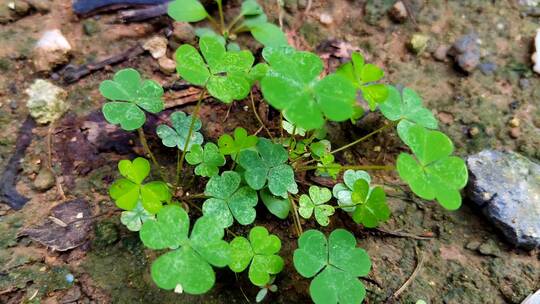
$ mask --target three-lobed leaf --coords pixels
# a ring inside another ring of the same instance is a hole
[[[298,188],[295,179],[294,172],[291,166],[287,164],[288,156],[287,152],[281,145],[272,143],[269,139],[259,138],[257,145],[257,151],[247,150],[241,152],[238,158],[238,162],[245,170],[244,178],[249,186],[255,190],[260,190],[267,184],[270,192],[274,195],[286,198],[289,193],[297,194]]]
[[[398,129],[399,136],[411,149],[414,154],[402,153],[398,156],[397,163],[397,170],[401,179],[408,183],[412,191],[420,197],[427,200],[436,200],[445,208],[449,210],[455,210],[459,208],[461,204],[461,196],[459,190],[466,185],[468,177],[468,172],[464,161],[460,158],[455,156],[451,156],[454,148],[450,139],[442,132],[427,129],[417,124],[409,123],[404,121]]]
[[[190,128],[192,124],[193,116],[184,114],[184,112],[178,111],[171,114],[170,117],[172,128],[164,124],[159,125],[156,130],[157,135],[161,138],[163,144],[167,147],[176,147],[183,151],[186,146]],[[201,145],[204,140],[203,135],[198,131],[202,128],[202,124],[199,118],[195,118],[190,139],[186,150],[190,151],[194,145]]]
[[[188,163],[192,165],[196,165],[195,170],[195,174],[205,177],[211,177],[217,175],[219,172],[219,167],[224,166],[226,161],[224,156],[220,153],[219,149],[215,144],[211,143],[206,143],[203,149],[200,144],[193,145],[190,151],[186,154],[185,158]]]
[[[152,80],[142,80],[140,74],[134,69],[128,68],[116,72],[112,80],[106,80],[101,83],[99,89],[100,93],[106,98],[113,101],[103,104],[102,111],[107,121],[112,124],[120,124],[121,128],[128,131],[134,130],[142,127],[146,119],[144,110],[151,113],[159,113],[163,108],[163,102],[161,98],[164,92],[161,86],[156,82]]]
[[[348,79],[353,84],[356,89],[360,89],[364,98],[368,103],[371,110],[375,109],[377,105],[383,103],[387,98],[389,93],[387,86],[376,82],[381,80],[384,76],[384,71],[378,67],[372,64],[366,64],[363,57],[360,53],[354,52],[351,56],[351,61],[340,66],[336,72],[338,74]]]
[[[110,186],[109,191],[110,196],[115,200],[117,206],[124,210],[132,210],[136,208],[137,204],[140,200],[145,210],[153,214],[158,212],[162,207],[163,203],[171,200],[172,195],[168,187],[164,182],[158,181],[150,182],[146,184],[141,184],[148,175],[150,171],[150,164],[146,159],[139,157],[132,161],[126,160],[121,160],[118,165],[120,173],[124,178],[118,179]]]
[[[334,214],[335,210],[331,205],[325,204],[327,202],[332,198],[332,194],[330,190],[326,188],[322,188],[317,186],[310,186],[309,190],[309,195],[302,194],[299,200],[299,214],[304,218],[308,219],[314,214],[317,222],[322,226],[326,226],[330,223],[329,217]]]
[[[245,50],[239,51],[227,51],[224,44],[216,36],[205,35],[200,38],[199,42],[200,54],[193,46],[186,44],[179,47],[176,52],[177,70],[181,77],[192,84],[205,86],[210,94],[214,97],[226,103],[245,98],[248,94],[251,86],[251,79],[249,75],[250,70],[254,62],[254,58],[250,51]]]
[[[247,149],[255,147],[258,141],[257,137],[253,135],[248,135],[247,131],[243,128],[239,127],[234,130],[234,137],[228,134],[223,134],[218,140],[219,151],[224,155],[231,155],[233,159],[236,159],[236,155],[240,152]]]
[[[322,60],[316,55],[309,52],[297,51],[287,45],[280,47],[266,47],[263,51],[263,56],[270,66],[270,70],[261,81],[261,88],[264,96],[270,105],[283,112],[290,122],[306,130],[315,129],[322,127],[326,118],[333,121],[343,121],[349,119],[353,114],[356,92],[352,84],[343,77],[336,74],[329,75],[320,80],[318,78],[323,69]]]
[[[365,250],[356,247],[357,243],[355,237],[349,232],[343,229],[337,229],[332,232],[327,240],[322,232],[315,230],[308,230],[301,235],[298,241],[298,249],[294,250],[293,260],[295,268],[303,277],[310,278],[314,277],[310,285],[310,294],[313,301],[318,304],[332,304],[336,303],[347,304],[356,304],[362,302],[366,293],[364,285],[356,277],[365,276],[369,273],[371,266],[371,261]]]
[[[431,111],[424,107],[423,108],[421,97],[413,90],[409,88],[403,88],[401,92],[396,88],[392,86],[388,86],[389,93],[386,101],[379,106],[380,110],[386,118],[392,121],[404,120],[415,123],[430,129],[438,129],[438,122]]]
[[[249,240],[240,236],[233,239],[230,244],[231,250],[231,256],[229,268],[235,272],[243,272],[249,265],[249,279],[254,285],[261,286],[267,285],[271,279],[270,275],[274,275],[280,272],[284,266],[284,261],[278,254],[281,247],[281,240],[275,235],[269,234],[266,228],[259,226],[252,228],[249,234]]]
[[[145,210],[141,202],[139,201],[134,209],[127,211],[122,211],[120,219],[122,224],[123,224],[131,231],[139,231],[146,220],[151,220],[156,219],[154,215]]]
[[[173,250],[160,256],[152,263],[151,276],[158,287],[167,290],[177,290],[191,294],[201,294],[206,292],[215,284],[215,274],[212,266],[223,267],[230,263],[230,248],[228,243],[223,240],[224,232],[222,228],[215,224],[215,219],[204,216],[196,221],[189,237],[189,217],[183,209],[174,205],[169,205],[161,209],[156,220],[144,222],[140,233],[140,237],[144,245],[152,249],[160,250],[169,248]]]
[[[255,207],[258,201],[258,197],[256,192],[248,186],[241,186],[241,176],[237,173],[233,171],[225,171],[220,175],[212,176],[206,185],[205,191],[205,195],[210,197],[203,203],[203,214],[206,216],[212,216],[215,220],[217,225],[223,228],[229,227],[233,224],[234,220],[243,225],[251,224],[255,220],[256,214]]]

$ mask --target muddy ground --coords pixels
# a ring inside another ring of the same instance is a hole
[[[103,101],[97,90],[100,81],[111,77],[114,70],[124,67],[133,67],[164,85],[173,83],[177,76],[162,73],[154,59],[147,53],[68,85],[57,79],[61,69],[48,74],[36,73],[32,65],[32,50],[43,29],[60,28],[73,47],[70,63],[76,65],[99,60],[118,53],[155,34],[165,35],[170,29],[170,21],[164,17],[140,24],[116,24],[116,13],[104,13],[87,18],[78,17],[71,12],[70,1],[49,1],[49,12],[30,11],[0,26],[0,168],[4,167],[14,150],[18,130],[27,115],[25,90],[37,78],[49,79],[68,91],[69,112],[52,126],[42,125],[33,130],[33,140],[24,157],[16,189],[31,199],[21,211],[15,211],[0,203],[0,303],[253,303],[258,290],[250,285],[246,275],[223,270],[217,271],[217,284],[208,295],[196,297],[160,291],[152,282],[149,273],[150,261],[156,253],[143,249],[136,233],[130,232],[119,223],[119,213],[107,195],[107,188],[116,176],[116,164],[119,159],[131,158],[142,152],[135,136],[109,130],[96,141],[88,142],[89,135],[106,130],[98,111]],[[316,51],[328,59],[330,68],[349,48],[359,48],[368,60],[385,68],[388,82],[402,84],[417,90],[442,123],[441,127],[454,141],[458,154],[464,156],[488,148],[516,150],[534,160],[540,160],[540,79],[531,69],[532,41],[540,19],[525,13],[531,8],[514,1],[407,1],[412,13],[403,24],[392,21],[387,12],[394,1],[315,1],[307,15],[301,15],[307,1],[285,0],[282,21],[290,39],[300,48]],[[372,258],[373,270],[365,281],[368,291],[366,303],[413,303],[421,299],[429,303],[518,303],[540,288],[540,256],[538,250],[526,251],[513,248],[467,199],[460,210],[448,213],[435,203],[412,198],[408,192],[396,191],[391,198],[392,218],[381,227],[386,232],[359,228],[343,214],[337,214],[327,231],[341,226],[353,231]],[[88,201],[96,218],[88,240],[76,248],[65,252],[53,251],[27,237],[18,237],[21,229],[45,221],[51,208],[63,201],[61,190],[67,199],[82,198]],[[307,293],[309,281],[300,277],[293,268],[291,257],[297,243],[291,221],[277,221],[259,206],[257,222],[282,238],[286,269],[275,279],[280,291],[269,295],[266,303],[310,303]],[[239,125],[254,133],[259,125],[246,110],[247,102],[238,102],[229,108],[209,99],[202,108],[203,132],[211,140]],[[385,162],[393,165],[397,153],[403,149],[394,133],[388,132],[339,156],[343,163],[356,164]],[[482,64],[494,64],[494,71],[476,69],[470,73],[461,72],[450,57],[436,59],[433,54],[439,47],[452,45],[457,38],[470,33],[477,33]],[[370,114],[356,125],[331,126],[331,136],[336,147],[377,128],[382,123],[378,114]],[[36,190],[34,183],[37,173],[49,163],[49,154],[60,183],[45,191]],[[425,49],[417,55],[407,47],[414,33],[430,37]],[[161,148],[155,137],[149,140],[163,163],[173,163],[176,152]],[[390,187],[398,183],[395,174],[375,172],[375,181]],[[396,300],[391,297],[411,275],[420,262],[419,273]],[[264,6],[275,21],[280,14],[274,1],[266,0]],[[166,102],[178,100],[178,91],[167,91]],[[193,104],[173,108],[190,112]],[[240,1],[228,1],[227,6],[234,9]],[[73,283],[65,279],[68,274],[74,275]],[[235,232],[244,233],[245,228],[237,227]],[[0,0],[3,10],[9,1]]]

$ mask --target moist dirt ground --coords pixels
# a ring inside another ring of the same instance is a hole
[[[87,17],[75,16],[70,1],[48,0],[49,12],[30,11],[0,26],[0,168],[4,168],[15,148],[18,130],[28,114],[25,91],[36,78],[48,79],[68,91],[69,111],[58,121],[49,125],[40,125],[33,130],[32,142],[22,160],[16,189],[30,200],[22,210],[16,211],[0,203],[0,303],[253,303],[258,290],[250,284],[246,275],[218,269],[216,286],[207,294],[200,296],[181,295],[159,290],[152,282],[149,272],[150,261],[158,254],[144,248],[136,235],[119,223],[119,212],[107,195],[107,188],[117,176],[116,165],[119,160],[143,154],[136,135],[120,132],[104,123],[98,111],[104,100],[98,93],[99,82],[111,78],[116,69],[132,67],[167,87],[178,78],[160,71],[157,61],[147,53],[94,73],[72,84],[64,84],[60,78],[62,66],[48,74],[34,72],[31,50],[45,29],[60,29],[73,47],[70,64],[77,65],[98,61],[122,52],[154,35],[166,36],[171,30],[171,22],[166,16],[141,23],[119,24],[116,12],[106,12]],[[532,71],[533,39],[540,20],[528,11],[532,8],[515,1],[428,1],[406,0],[409,12],[404,23],[393,22],[387,11],[395,1],[315,0],[305,13],[307,1],[285,0],[284,7],[279,9],[276,1],[261,1],[271,19],[282,24],[290,40],[299,48],[316,52],[323,57],[330,71],[353,50],[358,50],[386,71],[385,81],[414,88],[441,122],[441,129],[453,139],[457,154],[463,157],[487,148],[514,150],[536,161],[540,159],[540,77]],[[466,198],[461,209],[454,212],[445,211],[436,203],[417,199],[399,181],[395,173],[373,172],[375,182],[388,187],[392,218],[378,229],[365,229],[353,223],[347,215],[337,212],[326,232],[342,226],[355,233],[359,243],[371,255],[373,266],[370,276],[362,280],[368,289],[366,303],[415,303],[418,299],[431,303],[519,303],[540,288],[540,256],[538,250],[526,251],[512,247]],[[94,215],[94,227],[83,244],[65,252],[52,251],[43,245],[19,234],[22,229],[45,221],[54,206],[73,198],[86,199]],[[281,237],[286,266],[276,279],[278,293],[269,293],[265,303],[309,303],[309,280],[303,278],[294,270],[291,257],[297,243],[292,220],[278,221],[259,204],[257,222]],[[247,101],[236,102],[231,107],[208,98],[201,110],[205,138],[212,140],[240,125],[253,133],[260,129]],[[405,149],[392,130],[341,153],[337,158],[344,164],[395,163],[396,154]],[[463,36],[476,33],[483,66],[469,73],[461,72],[451,57],[435,55]],[[360,137],[381,126],[383,122],[379,114],[371,113],[355,124],[330,124],[330,138],[336,147]],[[193,102],[184,97],[187,90],[166,90],[165,100],[172,110],[193,111]],[[46,191],[37,191],[34,181],[38,172],[50,163],[59,182]],[[151,135],[149,141],[161,162],[174,169],[176,151],[160,147],[159,139]],[[424,49],[415,54],[408,44],[415,33],[429,37]],[[272,130],[279,132],[275,113],[260,105],[259,110]],[[308,176],[299,176],[302,188],[313,182],[326,183]],[[146,130],[150,134],[163,116],[151,118]],[[240,1],[227,1],[226,8],[233,13]],[[410,278],[410,282],[397,297],[392,296]],[[234,227],[233,232],[245,234],[248,228]],[[248,44],[251,49],[260,55],[260,46]],[[3,10],[13,1],[0,0]],[[179,45],[170,41],[169,54]],[[304,230],[316,225],[304,221]],[[65,279],[73,274],[73,283]]]

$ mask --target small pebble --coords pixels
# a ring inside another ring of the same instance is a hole
[[[41,191],[45,191],[49,189],[55,185],[55,177],[53,173],[47,168],[42,168],[39,172],[35,180],[34,181],[34,186],[37,190]]]
[[[495,63],[491,62],[483,62],[485,63],[481,63],[479,66],[480,71],[485,75],[489,75],[494,73],[496,71],[497,67],[497,66]]]
[[[185,22],[174,22],[173,27],[172,36],[175,41],[182,43],[190,43],[195,41],[196,40],[196,36],[194,28],[189,23]]]
[[[392,20],[398,23],[402,23],[406,21],[408,17],[408,13],[406,8],[403,2],[401,1],[397,1],[392,7],[389,11],[389,15]]]
[[[512,128],[511,128],[509,132],[510,137],[513,137],[511,138],[516,139],[520,137],[521,136],[521,132],[520,128],[516,127]]]
[[[479,241],[472,241],[468,242],[465,246],[465,248],[471,250],[476,251],[480,246],[481,245]]]
[[[169,75],[175,73],[176,69],[176,62],[173,60],[169,58],[164,56],[164,57],[159,58],[158,62],[161,73],[162,72]]]
[[[430,37],[422,34],[413,34],[409,43],[409,47],[413,53],[418,54],[422,53],[426,48],[428,44],[429,38]]]
[[[529,88],[530,87],[530,83],[529,79],[525,78],[521,78],[519,81],[519,87],[523,90],[525,90]]]
[[[433,56],[436,60],[441,61],[445,61],[449,60],[447,58],[448,50],[451,48],[447,45],[443,44],[441,45],[439,45],[435,51],[434,50]]]
[[[24,16],[27,15],[30,9],[30,5],[27,2],[18,0],[20,1],[15,1],[13,2],[14,4],[13,8],[16,13],[20,16]]]
[[[322,24],[329,25],[333,23],[333,18],[330,14],[326,13],[322,13],[321,15],[320,13],[319,19]]]
[[[519,127],[520,125],[520,121],[517,117],[513,117],[513,118],[509,120],[508,125],[511,127]]]
[[[143,49],[149,51],[154,59],[158,59],[166,55],[168,42],[166,38],[159,36],[154,36],[146,41],[143,45]]]
[[[468,132],[471,137],[473,137],[477,136],[480,132],[479,128],[477,127],[473,127],[469,129],[469,132]]]

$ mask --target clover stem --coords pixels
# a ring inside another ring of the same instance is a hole
[[[283,114],[284,113],[280,112],[280,126],[281,138],[285,137],[284,136],[283,127]]]
[[[337,149],[330,152],[332,154],[336,153],[343,150],[347,149],[361,142],[366,140],[371,137],[383,131],[389,127],[394,125],[392,123],[390,124],[384,125],[384,126],[360,138],[352,142]]]
[[[291,136],[291,140],[289,142],[289,146],[288,153],[290,154],[292,150],[294,150],[296,143],[295,132],[296,134],[297,126],[295,125],[293,125],[293,128]]]
[[[294,198],[289,195],[289,200],[293,209],[293,221],[295,224],[295,225],[297,232],[298,237],[300,237],[302,235],[303,231],[298,213],[298,211]]]
[[[252,92],[250,92],[250,97],[253,111],[255,116],[259,123],[267,133],[272,141],[274,140],[274,139],[268,128],[265,125],[258,113],[256,109],[254,100]]]
[[[150,157],[153,163],[158,169],[160,175],[163,181],[166,181],[165,177],[162,171],[161,167],[157,161],[156,157],[155,157],[150,148],[143,130],[142,127],[137,129],[140,141],[146,154]]]
[[[231,23],[230,23],[226,29],[226,32],[230,32],[234,25],[236,25],[236,24],[243,16],[244,15],[240,14],[239,15],[235,17]]]
[[[353,170],[394,170],[395,168],[394,166],[386,165],[352,165],[348,166],[341,166],[341,169],[344,170],[350,169]],[[305,171],[319,169],[335,169],[335,167],[319,166],[301,166],[296,168],[299,171]]]
[[[215,2],[217,2],[219,14],[221,27],[220,26],[220,31],[223,35],[225,28],[224,15],[223,13],[222,0],[218,0]]]
[[[206,91],[206,89],[202,89],[198,99],[198,101],[192,114],[192,118],[187,138],[182,151],[177,162],[176,182],[175,184],[177,189],[179,187],[180,181],[180,177],[183,167],[183,165],[186,153],[188,149],[191,138],[200,107],[204,96]]]

